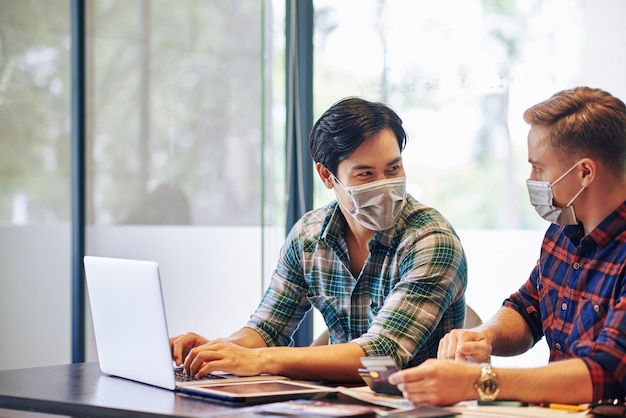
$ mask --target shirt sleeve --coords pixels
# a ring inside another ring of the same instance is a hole
[[[573,347],[573,354],[583,359],[589,370],[593,386],[593,393],[594,399],[623,398],[626,393],[626,335],[624,331],[626,327],[626,286],[622,285],[622,289],[616,304],[609,310],[601,332],[594,341],[581,341]]]
[[[307,298],[307,286],[302,274],[302,269],[300,265],[301,243],[298,238],[302,227],[302,221],[298,221],[294,226],[287,237],[279,255],[277,267],[273,274],[268,287],[257,308],[248,321],[246,327],[251,328],[260,334],[268,346],[294,346],[292,335],[311,306]]]
[[[384,303],[365,334],[351,341],[360,345],[367,356],[392,356],[400,368],[419,364],[427,358],[435,356],[440,338],[453,328],[462,326],[465,312],[464,294],[467,283],[466,260],[458,237],[450,230],[439,229],[420,234],[416,240],[405,243],[399,266],[400,279],[385,299]],[[449,309],[453,304],[456,309]]]
[[[542,325],[542,321],[540,313],[538,290],[541,284],[538,264],[533,270],[529,278],[519,290],[511,295],[503,302],[503,306],[513,309],[521,315],[529,327],[533,336],[534,344],[541,340],[544,335]]]

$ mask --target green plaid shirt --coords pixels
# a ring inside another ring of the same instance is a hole
[[[330,343],[354,342],[362,347],[367,356],[392,356],[400,367],[410,367],[436,356],[439,341],[450,329],[463,327],[465,311],[465,291],[467,283],[466,259],[460,241],[452,227],[439,212],[418,202],[408,195],[407,200],[396,226],[386,231],[377,231],[369,244],[370,254],[359,276],[355,277],[351,274],[347,245],[343,237],[345,220],[335,201],[327,206],[308,212],[293,226],[280,253],[279,261],[268,288],[257,309],[246,325],[261,335],[269,346],[293,345],[292,335],[305,314],[312,306],[321,312],[330,333]]]

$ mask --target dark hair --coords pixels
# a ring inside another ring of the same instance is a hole
[[[545,126],[549,128],[549,143],[552,147],[561,151],[562,155],[572,160],[587,156],[598,160],[615,173],[621,174],[626,172],[626,106],[623,101],[602,90],[585,87],[578,87],[558,92],[548,99],[531,107],[524,112],[523,118],[527,123]]]
[[[309,145],[312,158],[317,163],[321,163],[335,175],[339,163],[347,158],[367,139],[386,128],[390,128],[395,133],[401,152],[406,144],[406,134],[402,126],[402,120],[392,109],[381,103],[372,102],[359,98],[351,97],[343,99],[332,106],[317,120],[312,129],[309,139]]]

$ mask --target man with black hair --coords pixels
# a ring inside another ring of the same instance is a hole
[[[326,206],[306,213],[292,228],[281,250],[277,266],[265,295],[245,326],[227,338],[209,340],[192,332],[170,339],[173,359],[191,375],[202,375],[219,369],[239,375],[275,374],[297,379],[343,381],[358,381],[361,356],[392,356],[399,368],[416,365],[436,355],[439,339],[453,328],[463,326],[465,313],[466,261],[460,241],[450,224],[439,212],[420,203],[406,193],[406,179],[401,154],[407,140],[399,115],[385,105],[357,98],[347,98],[331,106],[315,124],[309,138],[310,151],[318,174],[325,187],[334,190],[337,199]],[[323,317],[329,332],[329,344],[309,347],[292,347],[292,336],[305,314],[312,307],[317,309]]]

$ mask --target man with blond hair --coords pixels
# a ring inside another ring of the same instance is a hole
[[[578,404],[610,398],[624,399],[626,388],[626,108],[622,101],[603,90],[579,87],[556,93],[548,99],[526,110],[524,119],[530,126],[528,137],[528,159],[532,169],[527,184],[531,202],[540,216],[552,223],[545,234],[537,264],[522,287],[505,300],[501,309],[485,324],[469,330],[455,329],[441,340],[437,360],[428,360],[419,366],[398,372],[390,377],[390,382],[398,385],[406,397],[415,403],[450,404],[469,399],[493,400],[502,399],[539,403],[544,402]],[[551,351],[548,365],[529,369],[492,368],[486,361],[491,355],[510,356],[525,352],[544,337]],[[481,365],[465,361],[471,357],[485,362]]]

